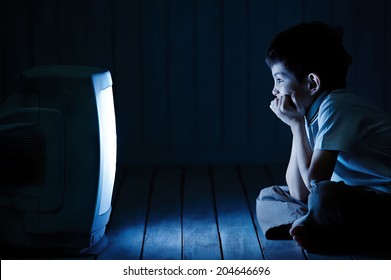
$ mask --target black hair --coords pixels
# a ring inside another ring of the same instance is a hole
[[[318,74],[322,82],[322,87],[326,90],[331,90],[346,87],[346,78],[349,67],[352,61],[352,57],[347,52],[343,44],[343,40],[344,30],[341,28],[333,27],[321,22],[310,22],[299,24],[281,32],[274,38],[267,52],[266,59],[266,64],[270,67],[277,63],[281,63],[291,72],[295,75],[296,79],[300,82],[310,73]]]

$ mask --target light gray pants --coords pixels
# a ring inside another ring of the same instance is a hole
[[[367,187],[355,187],[346,185],[341,182],[321,181],[323,182],[315,182],[312,189],[307,202],[298,201],[291,196],[288,191],[288,187],[282,186],[275,186],[262,189],[256,203],[257,219],[260,227],[267,239],[290,239],[289,230],[293,222],[299,219],[300,223],[307,226],[311,230],[317,234],[333,238],[339,238],[344,241],[351,240],[362,241],[369,238],[380,240],[391,240],[391,234],[387,229],[391,224],[391,195],[383,192],[375,191]]]
[[[273,186],[262,189],[256,203],[256,208],[258,223],[266,238],[269,239],[290,239],[289,230],[293,222],[307,214],[308,212],[307,204],[293,198],[289,193],[287,186]]]

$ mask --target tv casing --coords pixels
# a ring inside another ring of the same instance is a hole
[[[21,85],[18,91],[7,99],[0,107],[0,247],[11,248],[51,249],[62,251],[84,252],[103,242],[107,243],[105,232],[110,216],[112,195],[115,179],[117,148],[115,115],[110,72],[99,68],[79,66],[49,65],[26,70],[21,76]]]

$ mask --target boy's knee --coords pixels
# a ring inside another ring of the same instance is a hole
[[[271,196],[272,188],[274,187],[268,187],[261,189],[261,190],[257,199],[258,200],[266,200]]]
[[[346,190],[347,185],[342,182],[324,181],[320,181],[318,182],[313,182],[313,187],[309,196],[309,204],[312,209],[316,208],[320,209],[324,209],[325,207],[336,206],[340,203],[343,203],[344,199],[344,194]]]
[[[286,196],[286,194],[287,190],[283,189],[286,187],[276,186],[270,186],[272,187],[267,187],[262,189],[257,199],[257,202],[264,201],[278,201],[282,200],[282,198]]]

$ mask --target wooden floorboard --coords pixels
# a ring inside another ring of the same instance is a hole
[[[182,173],[180,167],[162,167],[157,169],[155,180],[152,190],[150,204],[149,213],[146,226],[146,231],[141,259],[152,260],[177,260],[182,259],[182,232],[181,215]]]
[[[215,207],[209,172],[207,167],[187,167],[185,171],[183,198],[183,259],[188,260],[206,260],[210,259],[218,260],[222,258],[222,255],[218,230],[216,222]]]
[[[213,183],[216,200],[216,206],[218,219],[218,223],[224,259],[263,259],[261,248],[255,227],[249,211],[249,206],[238,175],[237,171],[235,167],[215,167],[212,169]]]

